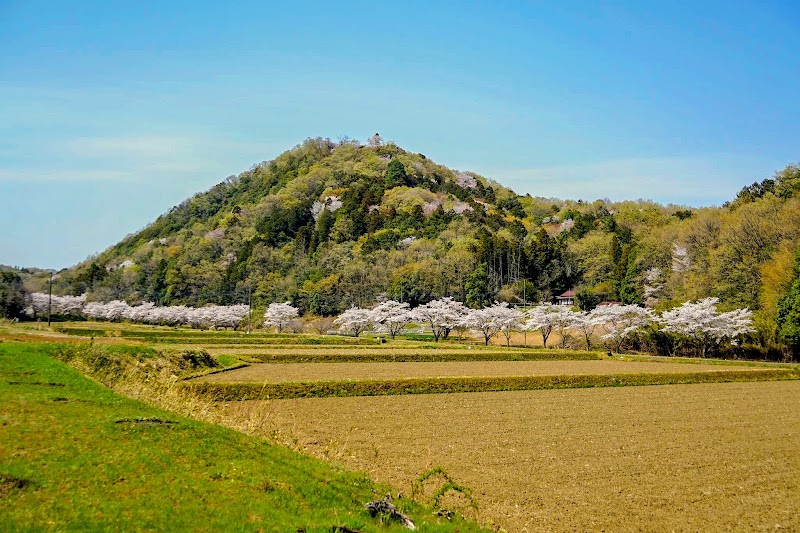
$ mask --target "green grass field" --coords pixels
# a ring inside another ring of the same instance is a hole
[[[385,494],[388,488],[374,485],[366,477],[226,428],[185,418],[115,394],[50,356],[50,345],[0,342],[0,531],[60,530],[174,530],[227,531],[404,531],[395,522],[383,524],[364,510],[364,504]],[[456,519],[451,522],[433,515],[432,511],[403,498],[395,501],[417,524],[421,531],[478,531],[477,525]]]

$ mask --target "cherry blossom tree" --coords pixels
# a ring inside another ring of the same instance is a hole
[[[574,328],[577,319],[581,313],[577,311],[573,311],[571,307],[567,306],[554,306],[558,308],[553,314],[553,328],[558,333],[560,340],[560,347],[563,349],[567,348],[570,338],[568,332]]]
[[[659,301],[664,288],[664,284],[662,280],[663,276],[663,272],[661,268],[657,267],[651,267],[646,271],[644,276],[645,282],[643,289],[644,291],[645,305],[650,308],[653,308]]]
[[[411,321],[410,306],[408,303],[402,303],[392,300],[388,300],[379,304],[372,309],[372,319],[379,330],[388,332],[392,339]]]
[[[82,315],[86,299],[86,295],[74,296],[64,296],[50,295],[46,293],[36,292],[30,295],[31,309],[34,315],[46,315],[49,309],[51,315],[56,316],[69,316],[78,317]]]
[[[210,308],[211,318],[211,322],[214,328],[226,328],[230,327],[235,330],[249,313],[249,306],[245,304],[236,304],[238,305],[213,306]]]
[[[114,300],[106,303],[98,302],[90,302],[85,305],[83,311],[86,316],[95,320],[110,321],[119,321],[129,315],[131,308],[127,303],[119,300]]]
[[[183,324],[188,324],[190,313],[194,310],[186,306],[181,305],[177,306],[172,306],[156,307],[151,313],[151,320],[156,324],[161,324],[171,326],[175,326]]]
[[[103,320],[104,316],[105,308],[103,302],[88,302],[84,307],[83,311],[85,316],[88,318],[96,320]]]
[[[493,307],[482,308],[471,310],[463,320],[463,323],[473,330],[481,333],[484,337],[485,346],[487,345],[490,339],[499,332],[501,326]]]
[[[316,201],[311,205],[310,211],[315,221],[317,221],[321,215],[323,211],[327,210],[331,213],[333,213],[343,206],[343,203],[339,197],[332,195]]]
[[[461,187],[469,189],[473,189],[477,187],[477,182],[476,178],[468,174],[462,172],[457,174],[456,179],[456,183]]]
[[[689,301],[678,307],[661,314],[660,322],[665,326],[663,331],[682,335],[689,339],[697,347],[701,357],[706,357],[709,349],[719,345],[726,340],[732,340],[741,335],[755,331],[752,325],[752,313],[748,308],[738,309],[724,313],[719,313],[717,309],[718,298],[709,297],[695,302]]]
[[[263,324],[277,327],[279,333],[282,332],[283,327],[290,321],[299,315],[299,309],[292,306],[289,301],[282,303],[273,303],[269,305],[267,310],[264,315],[265,320]]]
[[[334,321],[335,324],[339,325],[341,330],[349,332],[357,337],[363,332],[369,330],[372,326],[374,322],[374,316],[372,310],[357,307],[353,307],[340,314]]]
[[[86,296],[52,296],[42,293],[32,293],[31,298],[31,310],[37,314],[46,314],[50,304],[52,316],[83,316],[90,319],[105,321],[116,321],[125,320],[138,323],[175,326],[182,324],[188,324],[194,327],[237,328],[249,311],[249,306],[242,304],[226,306],[211,305],[200,308],[191,308],[184,306],[166,306],[160,307],[151,302],[146,302],[132,307],[124,301],[115,300],[110,302],[93,302],[85,303]]]
[[[447,339],[450,333],[458,324],[462,320],[469,314],[469,309],[463,303],[456,301],[451,297],[445,297],[417,307],[411,311],[412,321],[425,323],[430,326],[434,338],[437,343],[439,339]]]
[[[129,311],[131,307],[126,302],[119,300],[113,300],[105,304],[105,320],[114,321],[121,321]]]
[[[561,232],[569,231],[573,228],[575,224],[574,220],[570,218],[563,221],[560,225],[558,231],[558,233],[563,233]]]
[[[580,332],[584,339],[586,344],[586,350],[591,350],[591,338],[597,327],[601,325],[601,318],[594,312],[597,308],[593,311],[577,313],[573,320],[571,328],[573,331]]]
[[[31,301],[30,310],[32,311],[34,316],[41,314],[46,314],[48,311],[49,294],[39,292],[35,292],[30,295],[30,303]]]
[[[58,314],[62,316],[80,316],[86,301],[86,295],[85,294],[78,296],[62,296],[57,298],[57,304],[56,309]]]
[[[546,303],[535,306],[527,311],[528,318],[523,327],[530,331],[534,331],[539,330],[543,339],[543,344],[546,349],[547,341],[553,330],[558,328],[562,335],[562,344],[564,343],[563,336],[574,314],[569,307]]]
[[[507,346],[510,346],[510,337],[514,330],[518,329],[521,325],[524,314],[516,309],[512,308],[505,302],[501,303],[495,302],[494,305],[480,309],[471,310],[464,320],[472,329],[481,333],[484,337],[485,346],[492,337],[502,331],[507,341]]]
[[[673,242],[672,259],[672,271],[679,273],[683,273],[689,270],[692,265],[692,260],[687,248],[678,244],[679,243]]]
[[[514,331],[521,328],[525,314],[517,309],[510,307],[508,303],[504,302],[500,304],[495,304],[495,307],[499,307],[497,311],[499,317],[500,331],[505,336],[507,343],[507,347],[510,347],[510,338]]]
[[[605,332],[602,338],[613,343],[614,349],[618,354],[621,350],[621,347],[624,341],[635,332],[651,323],[655,318],[650,310],[634,305],[610,305],[596,308],[593,312],[594,317]]]
[[[145,302],[137,306],[130,307],[125,314],[124,318],[129,321],[148,324],[158,324],[155,304],[151,302]]]
[[[210,326],[210,311],[206,308],[190,308],[187,314],[187,324],[193,328],[204,328]]]

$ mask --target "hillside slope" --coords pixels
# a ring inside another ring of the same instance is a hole
[[[515,302],[544,300],[576,288],[583,306],[607,299],[665,307],[684,300],[714,295],[730,306],[747,306],[762,311],[762,323],[773,322],[776,304],[791,282],[793,254],[800,241],[800,168],[791,165],[771,178],[744,188],[728,206],[693,209],[644,201],[570,201],[520,195],[475,173],[455,171],[375,137],[368,144],[315,138],[183,202],[140,231],[93,258],[59,274],[55,292],[78,294],[88,292],[90,299],[190,304],[246,302],[249,294],[257,306],[289,299],[306,313],[334,314],[352,305],[368,305],[383,295],[415,304],[449,294],[474,306],[497,299]]]

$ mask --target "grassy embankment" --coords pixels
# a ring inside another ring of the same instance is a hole
[[[438,344],[399,340],[376,344],[381,339],[309,335],[279,334],[259,332],[248,335],[242,332],[222,331],[203,332],[195,330],[121,324],[72,323],[57,328],[68,334],[104,333],[95,340],[113,339],[142,343],[140,350],[154,349],[165,353],[209,350],[223,367],[234,368],[249,363],[338,363],[510,361],[563,361],[606,359],[602,352],[532,348],[527,349],[475,346],[453,343]],[[740,363],[749,367],[762,366],[744,373],[726,369],[712,372],[687,370],[678,374],[673,372],[586,374],[518,376],[426,377],[407,379],[331,379],[311,382],[255,383],[189,383],[170,392],[201,398],[207,402],[254,399],[279,399],[305,397],[386,395],[498,391],[725,382],[800,379],[800,368],[795,365],[771,365],[763,363]],[[712,363],[709,359],[697,360],[647,358],[651,361],[696,362]],[[201,373],[217,372],[221,369],[204,369]],[[718,361],[727,365],[738,365],[731,361]],[[242,344],[254,346],[238,347]]]
[[[0,342],[0,517],[0,531],[51,529],[145,530],[150,529],[226,531],[253,530],[286,531],[396,531],[401,526],[387,523],[383,525],[364,510],[364,503],[384,495],[388,488],[375,485],[365,477],[232,430],[191,419],[116,394],[48,355],[54,346]],[[455,519],[452,523],[433,516],[431,511],[403,498],[397,502],[424,531],[477,531],[478,526]],[[69,359],[74,366],[97,367],[100,356],[93,361],[75,352],[90,347],[59,347],[54,355]],[[164,369],[148,362],[148,353],[137,354],[138,375],[152,375]],[[104,375],[107,379],[124,378],[125,366],[112,364]],[[116,348],[128,360],[135,350]]]

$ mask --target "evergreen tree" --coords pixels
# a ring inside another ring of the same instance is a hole
[[[410,213],[407,217],[404,222],[404,226],[408,229],[418,229],[422,227],[425,223],[425,217],[424,212],[422,206],[418,205],[414,205],[412,208]]]
[[[7,318],[16,318],[21,315],[25,307],[25,302],[26,296],[21,277],[17,274],[13,272],[0,272],[0,317]]]
[[[153,276],[153,279],[151,295],[152,299],[159,303],[163,303],[166,295],[166,279],[168,267],[168,261],[163,258],[158,262],[156,270]]]
[[[618,264],[622,256],[622,247],[620,243],[619,239],[615,233],[612,237],[611,242],[609,253],[611,259],[614,264]]]
[[[489,289],[489,278],[487,272],[488,267],[486,263],[480,263],[473,272],[468,275],[465,282],[466,296],[466,304],[470,307],[478,309],[490,305],[492,295]]]
[[[636,248],[629,248],[625,254],[626,262],[624,274],[619,282],[619,289],[618,289],[620,300],[625,304],[642,304],[642,296],[639,285],[638,278],[639,273],[636,264]]]
[[[335,221],[335,216],[328,210],[326,209],[321,212],[316,224],[317,243],[322,243],[327,241],[329,237],[331,229]]]
[[[394,187],[402,186],[407,184],[407,177],[404,165],[398,159],[392,159],[388,165],[385,178],[385,188],[390,189]]]
[[[585,289],[578,290],[575,297],[576,304],[582,311],[590,311],[596,307],[600,303],[601,299],[596,293],[584,288]]]

